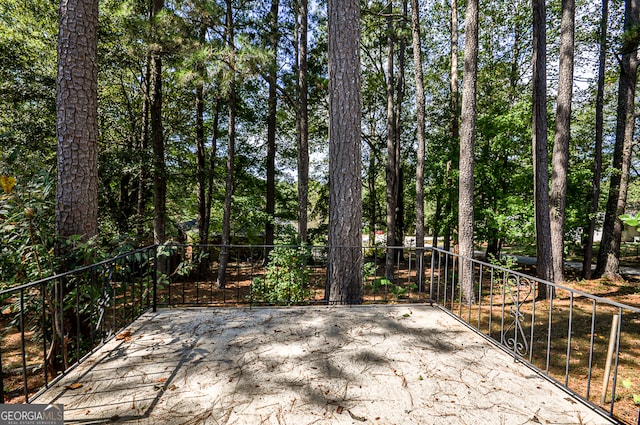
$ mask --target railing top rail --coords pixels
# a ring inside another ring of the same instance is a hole
[[[459,258],[469,260],[477,264],[490,267],[515,276],[546,285],[565,291],[571,292],[585,298],[588,298],[617,308],[621,308],[634,313],[640,313],[640,308],[625,304],[585,292],[584,291],[541,279],[524,273],[512,270],[496,265],[448,251],[439,248],[431,247],[427,248],[441,253]]]
[[[114,262],[132,255],[154,249],[157,245],[148,246],[124,253],[108,259],[103,260],[99,262],[77,268],[69,271],[44,278],[17,286],[5,289],[0,291],[0,297],[4,296],[4,295],[27,289],[44,284],[48,282],[57,280],[73,274],[79,273]]]

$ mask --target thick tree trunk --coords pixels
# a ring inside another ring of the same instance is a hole
[[[233,12],[231,0],[227,0],[226,19],[226,33],[227,43],[231,51],[231,56],[229,65],[230,69],[229,102],[228,142],[224,204],[223,208],[222,239],[221,243],[222,245],[219,257],[219,270],[217,280],[217,287],[220,289],[225,287],[226,281],[226,273],[229,256],[229,250],[231,231],[231,223],[232,201],[234,186],[235,139],[236,101],[235,52]]]
[[[562,10],[558,83],[558,92],[556,106],[556,117],[552,164],[551,206],[550,215],[550,223],[553,258],[553,274],[555,283],[561,284],[564,280],[564,231],[567,189],[567,184],[570,132],[574,61],[575,6],[575,0],[562,0]]]
[[[308,211],[309,171],[308,121],[308,40],[308,0],[300,0],[299,9],[299,28],[298,61],[298,133],[297,137],[298,143],[298,235],[300,243],[305,244],[308,239]]]
[[[417,131],[416,178],[416,250],[418,277],[418,287],[420,291],[425,291],[425,286],[424,249],[425,230],[424,213],[424,182],[425,160],[425,104],[424,81],[422,61],[419,3],[418,0],[411,0],[411,8],[412,40],[414,67],[414,72],[416,91],[416,123]]]
[[[537,266],[537,277],[549,281],[553,281],[552,252],[550,230],[549,195],[548,154],[547,123],[546,111],[547,107],[546,48],[546,11],[545,0],[533,0],[532,4],[533,8],[533,117],[532,121],[533,133],[534,197],[536,236]],[[545,287],[545,291],[541,291],[540,296],[547,296]]]
[[[473,259],[474,249],[474,153],[477,108],[476,103],[477,79],[478,43],[478,0],[468,0],[465,15],[465,43],[461,117],[459,177],[458,235],[459,241],[459,253],[461,257],[460,268],[460,284],[464,300],[468,304],[475,303],[475,294],[473,280],[473,262],[468,259]]]
[[[333,304],[348,304],[361,303],[363,294],[362,279],[362,225],[361,170],[361,98],[359,41],[360,37],[360,2],[356,0],[329,0],[328,5],[329,88],[329,176],[330,194],[329,217],[329,263],[327,277],[326,300]]]
[[[98,68],[97,61],[97,30],[98,6],[95,0],[74,0],[61,3],[59,13],[58,70],[56,85],[56,110],[57,114],[56,129],[58,144],[57,158],[56,225],[56,233],[62,240],[74,235],[81,235],[84,242],[98,234],[98,158],[97,81]]]
[[[637,46],[628,46],[624,45],[620,65],[620,72],[618,94],[616,137],[614,148],[612,166],[613,172],[611,177],[601,244],[595,273],[598,277],[603,275],[616,279],[619,275],[619,261],[622,230],[623,226],[618,217],[625,212],[635,123],[636,118],[634,106],[638,64],[637,51]],[[635,28],[640,20],[639,16],[640,2],[636,0],[626,0],[625,5],[625,31],[629,31]]]
[[[98,10],[98,0],[72,0],[59,3],[58,63],[56,83],[57,188],[55,209],[56,253],[61,259],[60,272],[80,265],[74,260],[72,247],[64,243],[70,236],[80,236],[85,243],[98,235],[98,60],[97,56]],[[76,336],[86,333],[82,322],[75,319],[83,313],[75,310],[75,303],[68,303],[67,296],[73,288],[65,279],[60,279],[52,286],[53,297],[48,300],[53,310],[53,337],[47,360],[50,370],[60,370],[68,365],[68,344],[75,344]]]
[[[595,119],[595,138],[594,153],[593,184],[592,188],[589,212],[589,221],[585,238],[585,246],[582,273],[582,278],[587,279],[591,279],[592,272],[591,267],[593,255],[593,246],[596,223],[596,215],[598,211],[602,170],[602,156],[603,134],[604,112],[604,95],[606,64],[608,13],[609,0],[602,0],[602,7],[599,40],[599,59]]]

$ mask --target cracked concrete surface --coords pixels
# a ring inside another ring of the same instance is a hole
[[[377,306],[331,307],[189,309],[168,309],[146,314],[36,400],[37,403],[62,403],[65,407],[65,421],[72,423],[195,424],[607,424],[615,422],[595,412],[492,345],[437,308],[424,305],[381,305]]]

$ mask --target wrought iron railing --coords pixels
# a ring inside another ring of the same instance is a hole
[[[2,372],[1,400],[30,401],[35,394],[88,355],[145,311],[160,306],[213,306],[313,304],[326,302],[328,247],[221,245],[176,245],[150,247],[68,273],[0,292],[4,333],[0,353]],[[527,274],[434,248],[376,246],[339,248],[359,251],[362,258],[363,302],[368,303],[429,302],[451,314],[523,363],[600,411],[625,423],[636,423],[640,398],[640,309],[607,299],[607,294],[618,287],[604,281],[594,288],[596,295],[572,288],[542,281]],[[223,280],[219,279],[220,271],[219,260],[222,249],[228,261]],[[387,250],[393,251],[393,268],[385,260]],[[66,294],[63,303],[57,298],[61,287]],[[464,270],[473,270],[472,276],[460,276]],[[466,260],[471,266],[461,267]]]
[[[48,387],[144,312],[154,306],[156,282],[156,247],[148,247],[88,266],[31,283],[0,291],[0,330],[2,334],[0,349],[0,402],[29,402],[43,389]]]
[[[257,305],[280,305],[325,303],[329,249],[325,246],[303,246],[233,245],[225,247],[218,245],[172,245],[163,247],[164,253],[159,256],[167,258],[166,274],[170,277],[160,284],[157,302],[159,306],[190,305],[204,305],[211,306],[244,304]],[[416,265],[415,249],[399,247],[393,247],[395,252],[392,273],[385,270],[385,247],[373,247],[343,247],[331,249],[358,251],[363,261],[362,274],[364,302],[372,303],[428,301],[428,293],[420,290],[420,283],[424,289],[424,279],[419,281],[420,274]],[[218,261],[223,248],[228,260],[223,283],[219,278],[220,269]]]
[[[592,289],[597,295],[567,286],[549,283],[523,273],[437,249],[431,249],[430,286],[431,297],[438,305],[511,354],[516,361],[523,362],[553,382],[563,387],[587,403],[624,423],[640,424],[640,346],[640,308],[613,301],[605,296],[613,295],[620,289],[615,282],[599,281],[592,283]],[[465,261],[473,263],[473,294],[465,294],[460,285],[460,264]]]

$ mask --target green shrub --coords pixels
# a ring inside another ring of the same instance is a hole
[[[251,287],[251,301],[256,302],[281,305],[287,305],[301,303],[308,299],[310,294],[308,287],[310,276],[307,264],[310,257],[310,251],[308,247],[302,246],[280,246],[270,251],[268,264],[266,267],[264,279],[255,277]]]

